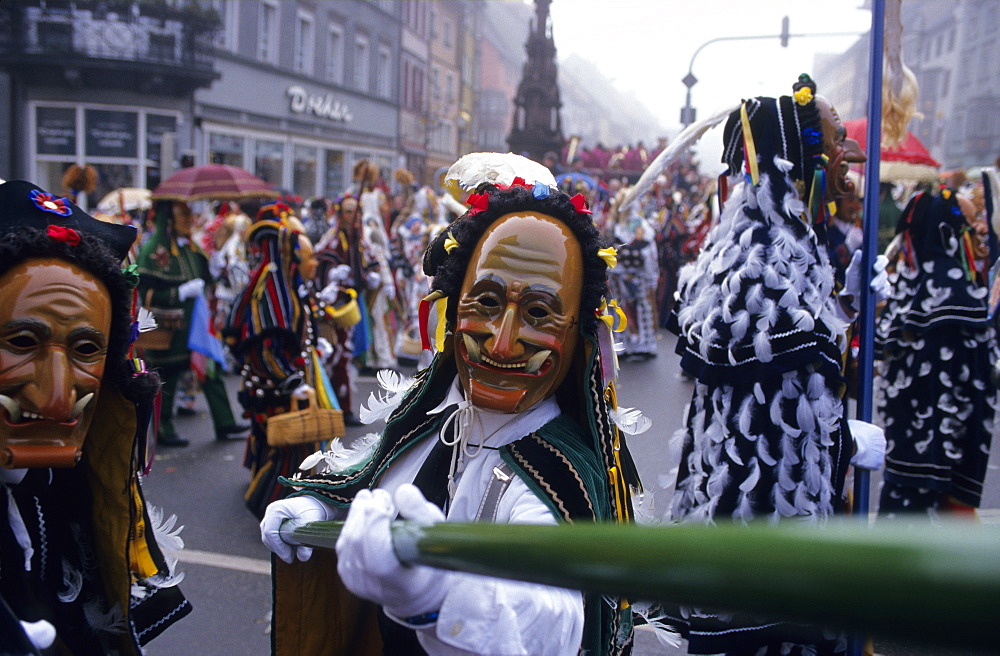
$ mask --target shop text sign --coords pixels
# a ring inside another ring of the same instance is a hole
[[[335,121],[349,122],[353,118],[347,105],[337,100],[329,93],[321,95],[317,94],[310,94],[302,86],[294,85],[287,88],[287,95],[290,99],[290,108],[293,113],[302,114],[310,114]]]

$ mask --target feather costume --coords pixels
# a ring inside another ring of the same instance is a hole
[[[834,276],[827,254],[823,216],[812,215],[796,189],[796,181],[810,182],[822,173],[822,132],[814,100],[787,97],[750,99],[731,115],[724,132],[724,159],[731,175],[747,172],[737,184],[696,260],[680,271],[678,298],[667,326],[678,335],[677,349],[683,369],[696,380],[684,427],[675,436],[684,442],[671,515],[676,521],[702,521],[800,518],[815,521],[830,517],[838,508],[851,448],[843,422],[841,361],[846,324],[837,313]],[[726,616],[684,608],[681,621],[689,625],[689,653],[752,653],[766,644],[779,644],[793,634],[824,653],[838,645],[815,631],[733,615]]]
[[[911,201],[896,227],[904,245],[894,278],[892,292],[876,330],[876,342],[880,360],[875,388],[877,408],[884,416],[887,445],[886,467],[879,514],[940,510],[948,495],[965,506],[979,507],[987,467],[998,393],[990,373],[999,356],[994,326],[988,323],[985,288],[964,245],[970,231],[953,192],[946,189],[940,196],[922,194]]]

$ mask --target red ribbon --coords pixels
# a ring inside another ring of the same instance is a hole
[[[71,228],[53,225],[49,225],[47,228],[47,233],[49,237],[55,240],[64,242],[72,246],[77,246],[80,242],[80,236],[78,232]]]
[[[569,199],[570,200],[577,212],[585,214],[592,214],[591,210],[587,209],[586,200],[582,194],[577,194]]]

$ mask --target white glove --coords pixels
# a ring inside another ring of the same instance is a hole
[[[850,463],[857,468],[875,471],[880,469],[884,466],[886,447],[886,439],[882,428],[873,424],[849,418],[848,424],[856,446],[856,451]]]
[[[56,631],[53,625],[49,622],[45,620],[40,620],[33,622],[19,621],[25,634],[36,649],[43,650],[48,649],[54,642],[56,635]]]
[[[205,286],[205,281],[200,278],[195,278],[179,285],[178,292],[180,300],[183,301],[196,297],[202,294]]]
[[[319,292],[318,299],[322,304],[330,306],[334,305],[338,297],[340,286],[337,282],[331,282]]]
[[[319,337],[316,341],[316,349],[321,359],[324,359],[333,353],[333,345],[324,337]]]
[[[381,285],[382,280],[380,272],[376,271],[370,271],[365,274],[365,281],[368,289],[376,289]]]
[[[279,534],[279,530],[284,520],[289,519],[304,523],[329,520],[328,505],[311,496],[300,496],[276,501],[267,506],[264,517],[260,524],[262,542],[284,562],[291,564],[295,558],[304,562],[312,556],[312,548],[284,541]]]
[[[347,282],[351,279],[352,271],[350,266],[346,264],[340,264],[332,269],[328,274],[327,278],[328,286],[323,290],[325,291],[332,286],[335,288]]]
[[[448,573],[427,566],[401,564],[394,550],[390,528],[398,507],[401,517],[424,522],[442,522],[445,518],[440,509],[426,500],[418,489],[410,483],[397,489],[395,506],[387,491],[378,489],[373,491],[363,490],[357,493],[336,545],[339,575],[346,587],[358,596],[382,605],[385,611],[399,618],[407,618],[438,610],[445,597]]]
[[[852,307],[856,310],[860,308],[858,300],[860,296],[862,264],[861,265],[862,252],[859,250],[854,252],[852,259],[845,272],[845,280],[843,293],[852,297]],[[883,301],[888,297],[890,287],[886,270],[888,263],[888,258],[884,255],[878,255],[872,266],[873,276],[869,285],[876,297],[876,303]]]
[[[888,265],[888,257],[880,253],[873,265],[873,270],[874,274],[870,286],[875,295],[876,304],[882,302],[888,298],[891,288],[886,270]]]

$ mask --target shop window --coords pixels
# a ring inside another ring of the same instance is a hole
[[[85,113],[85,152],[88,157],[137,158],[137,139],[138,121],[136,112],[100,110],[87,109]]]
[[[283,166],[283,144],[279,142],[265,141],[257,141],[255,145],[255,168],[254,172],[258,177],[279,187],[283,184],[282,170]]]
[[[335,198],[341,195],[345,191],[344,178],[345,178],[344,167],[345,156],[343,151],[335,150],[325,150],[325,177],[323,191],[324,196],[331,198]]]
[[[295,195],[309,197],[316,193],[318,149],[314,147],[295,145],[294,150],[293,173],[292,189]]]
[[[245,168],[244,159],[244,139],[240,137],[215,133],[209,133],[209,149],[208,158],[211,163],[218,164],[225,164]]]

